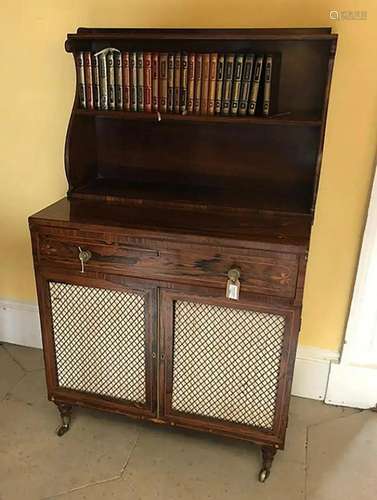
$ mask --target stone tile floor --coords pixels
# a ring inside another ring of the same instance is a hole
[[[117,500],[192,500],[371,500],[377,498],[377,414],[373,412],[327,406],[320,402],[292,397],[286,449],[275,458],[271,475],[265,484],[258,483],[257,476],[260,466],[259,450],[251,444],[183,431],[156,427],[149,424],[135,422],[126,418],[82,409],[75,411],[72,428],[63,438],[57,437],[54,432],[59,422],[55,406],[47,401],[41,351],[5,344],[0,347],[0,500],[39,500],[43,499],[84,500],[108,499]]]

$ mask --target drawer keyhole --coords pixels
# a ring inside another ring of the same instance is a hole
[[[81,263],[81,273],[84,273],[85,271],[85,264],[91,259],[92,255],[92,253],[88,250],[82,250],[81,247],[78,247],[79,253],[79,259]]]

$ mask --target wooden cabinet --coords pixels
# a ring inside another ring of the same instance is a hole
[[[271,117],[154,113],[81,109],[77,90],[66,139],[65,164],[69,187],[67,197],[29,218],[43,338],[48,396],[58,406],[62,419],[59,436],[68,431],[72,406],[89,406],[171,426],[184,427],[251,441],[262,447],[263,465],[259,480],[267,479],[275,452],[284,447],[290,393],[301,312],[306,263],[323,147],[327,106],[336,39],[328,28],[308,29],[183,30],[81,29],[67,37],[66,50],[74,54],[114,47],[122,51],[168,52],[173,51],[256,53],[281,53],[281,69],[279,113]],[[239,296],[237,301],[225,295],[229,276],[239,276]]]

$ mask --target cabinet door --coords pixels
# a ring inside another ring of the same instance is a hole
[[[38,283],[49,396],[60,401],[73,401],[81,404],[141,415],[155,415],[156,407],[155,347],[156,343],[156,289],[131,284],[125,278],[108,276],[100,280],[77,276],[71,279],[51,274],[47,276],[38,275]]]
[[[191,427],[205,428],[223,434],[235,435],[283,447],[295,349],[297,340],[299,311],[279,306],[269,306],[213,297],[201,297],[164,290],[162,294],[162,328],[161,351],[163,360],[161,368],[162,386],[160,397],[163,417],[173,423]]]

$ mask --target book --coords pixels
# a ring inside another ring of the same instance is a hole
[[[167,103],[167,108],[169,112],[173,112],[174,108],[174,54],[169,54],[168,57],[168,82]]]
[[[152,109],[157,112],[159,108],[159,57],[158,53],[153,53],[152,56]]]
[[[144,61],[143,52],[137,52],[137,107],[138,111],[143,112],[144,110]]]
[[[219,114],[221,113],[222,101],[223,81],[224,77],[225,57],[222,53],[218,57],[217,67],[216,84],[215,108],[215,114]]]
[[[136,52],[130,52],[129,55],[130,80],[130,103],[131,111],[138,111],[137,102],[137,59]]]
[[[152,111],[152,54],[149,52],[145,52],[144,55],[144,109],[147,113]]]
[[[280,68],[281,58],[280,54],[268,54],[266,57],[265,71],[264,76],[264,87],[263,110],[263,116],[270,116],[278,112],[278,94],[279,88]]]
[[[159,108],[161,112],[167,112],[167,103],[168,81],[168,53],[160,53],[159,62],[160,97],[160,104]]]
[[[222,114],[229,115],[230,111],[232,91],[232,84],[234,68],[235,54],[227,54],[225,59],[224,80],[223,85],[222,108]]]
[[[201,98],[200,111],[202,115],[207,114],[208,110],[208,102],[209,80],[210,58],[210,54],[208,53],[202,55],[202,73]]]
[[[86,107],[88,109],[94,109],[93,85],[92,74],[92,66],[91,53],[88,51],[84,51],[84,69],[85,85]]]
[[[255,67],[250,94],[249,99],[248,107],[248,111],[249,115],[255,115],[258,97],[259,90],[262,71],[263,63],[264,58],[262,54],[256,58]]]
[[[78,91],[79,100],[81,108],[86,108],[86,95],[85,82],[84,59],[84,53],[81,51],[77,53],[76,60],[77,73]]]
[[[184,114],[187,110],[187,102],[188,74],[188,54],[184,52],[181,56],[181,73],[180,96],[180,111]]]
[[[106,52],[102,51],[97,55],[98,59],[99,68],[100,90],[100,103],[101,110],[108,110],[108,96],[107,75]]]
[[[232,90],[231,107],[230,111],[232,115],[238,115],[238,110],[240,94],[242,76],[243,68],[244,56],[239,53],[236,57],[235,62],[233,79]]]
[[[180,76],[181,70],[181,56],[180,52],[175,54],[174,75],[174,111],[177,113],[181,112],[180,111],[180,80],[181,74]]]
[[[201,89],[202,67],[202,54],[196,54],[195,59],[195,83],[194,88],[195,86],[194,101],[194,113],[196,114],[200,114],[201,96]]]
[[[246,54],[244,62],[244,66],[242,79],[240,92],[239,109],[239,115],[246,115],[247,111],[249,96],[250,92],[254,61],[254,54]]]
[[[108,106],[110,110],[114,110],[115,108],[115,84],[114,61],[114,55],[112,50],[107,51],[106,61],[107,65],[108,81]]]
[[[211,53],[210,56],[209,82],[208,101],[208,115],[214,115],[215,111],[215,105],[216,87],[217,65],[217,61],[218,57],[217,53]]]
[[[93,95],[94,105],[95,109],[100,109],[100,89],[99,70],[99,66],[98,57],[94,55],[92,57],[92,68],[93,90]]]
[[[129,57],[129,53],[127,52],[123,52],[122,55],[122,63],[123,91],[123,101],[124,109],[129,112],[131,108],[130,103],[130,76]]]
[[[115,83],[115,105],[116,109],[121,110],[123,109],[123,96],[122,73],[122,58],[120,52],[114,52],[114,61]]]
[[[194,101],[195,79],[195,55],[196,54],[192,53],[188,55],[188,79],[187,102],[187,110],[189,113],[193,113],[194,107]]]

